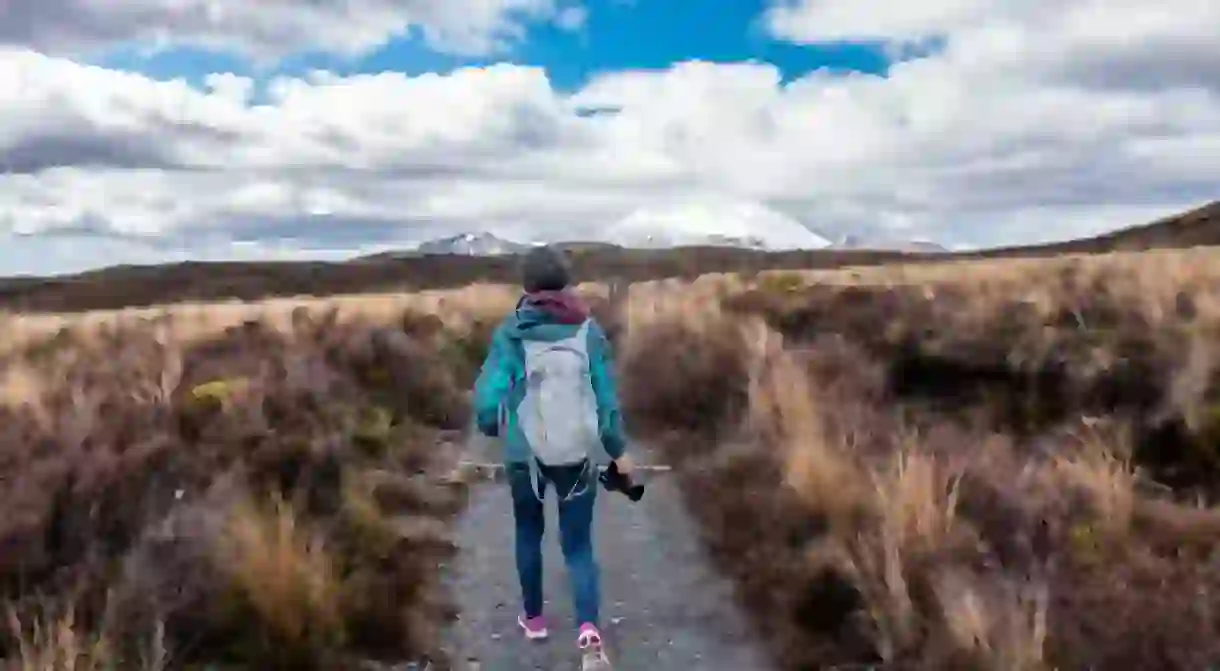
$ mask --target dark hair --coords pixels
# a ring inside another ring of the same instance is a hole
[[[526,292],[549,291],[557,291],[565,289],[571,283],[571,271],[566,256],[561,250],[548,246],[540,246],[531,249],[525,254],[521,264],[522,285]]]

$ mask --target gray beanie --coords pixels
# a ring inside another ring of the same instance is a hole
[[[525,255],[521,265],[522,283],[524,290],[529,293],[541,291],[559,291],[565,289],[571,281],[571,271],[565,255],[562,251],[549,246],[541,246],[530,249]]]

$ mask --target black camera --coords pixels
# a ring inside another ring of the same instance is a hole
[[[623,493],[631,502],[638,502],[644,494],[645,488],[643,484],[635,483],[629,474],[620,473],[616,462],[612,462],[601,471],[598,479],[607,491]]]

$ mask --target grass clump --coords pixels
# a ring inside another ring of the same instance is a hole
[[[1204,668],[1218,659],[1216,611],[1220,582],[1214,559],[1220,533],[1212,417],[1217,391],[1214,328],[1220,324],[1216,287],[1197,267],[1164,268],[1151,254],[1148,268],[1128,259],[1023,261],[838,278],[811,276],[807,288],[763,282],[725,298],[722,310],[696,310],[675,300],[630,331],[622,366],[633,425],[675,462],[716,560],[735,580],[783,669],[853,666],[908,669]]]
[[[9,636],[0,638],[0,656],[16,669],[336,669],[374,662],[438,661],[437,633],[451,612],[439,587],[438,566],[455,551],[448,524],[465,503],[461,486],[444,480],[455,456],[438,449],[440,431],[463,424],[469,413],[465,395],[433,339],[367,321],[298,314],[290,326],[250,320],[206,337],[180,338],[172,325],[153,321],[76,331],[73,338],[10,357],[4,366],[9,392],[0,408],[0,497],[9,513],[0,524],[0,597],[9,602]]]

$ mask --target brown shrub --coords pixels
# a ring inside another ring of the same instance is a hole
[[[994,279],[979,269],[977,277],[948,275],[928,282],[846,286],[818,284],[801,291],[754,290],[731,297],[725,304],[731,314],[760,316],[794,344],[835,333],[849,339],[885,365],[890,390],[907,401],[916,400],[967,421],[983,420],[993,430],[1029,435],[1082,416],[1119,416],[1135,424],[1136,459],[1159,479],[1176,487],[1211,487],[1220,475],[1220,412],[1220,359],[1216,353],[1220,323],[1216,286],[1198,283],[1188,269],[1156,270],[1123,265],[1117,259],[1110,262],[1050,261],[1034,264],[1021,275],[1006,275],[1003,266],[993,263]]]
[[[1213,277],[1162,256],[1101,260],[1071,259],[853,272],[824,283],[798,273],[758,276],[755,290],[731,295],[731,282],[655,283],[610,301],[594,295],[592,308],[616,340],[628,427],[675,463],[717,563],[734,578],[784,669],[856,664],[899,669],[1201,668],[1219,659],[1215,562],[1220,510],[1205,504],[1220,474],[1220,383],[1216,355],[1220,300]],[[463,504],[463,492],[438,486],[437,430],[468,422],[466,392],[510,291],[470,291],[476,312],[385,317],[386,301],[353,314],[299,309],[288,322],[226,320],[228,331],[125,320],[73,327],[5,353],[0,400],[0,586],[13,604],[6,653],[29,668],[54,669],[69,657],[85,668],[205,661],[257,668],[346,668],[365,659],[411,660],[428,653],[446,607],[435,584],[436,567],[453,549],[446,522]]]
[[[749,374],[745,352],[751,347],[748,332],[729,319],[716,314],[702,314],[697,316],[633,325],[620,351],[619,362],[622,377],[621,390],[623,408],[633,430],[648,436],[663,428],[694,434],[693,443],[702,443],[715,438],[722,429],[734,427],[746,408]]]
[[[1000,287],[948,282],[935,286],[769,287],[728,298],[725,315],[675,310],[630,333],[623,383],[635,395],[633,425],[679,465],[693,512],[706,527],[713,555],[735,580],[784,668],[803,669],[855,664],[914,669],[1200,668],[1218,659],[1214,550],[1220,535],[1220,509],[1200,507],[1179,480],[1165,482],[1164,473],[1191,471],[1190,486],[1216,482],[1207,464],[1216,376],[1202,289],[1183,314],[1181,291],[1160,291],[1183,321],[1166,318],[1147,297],[1134,302],[1130,282],[1117,270],[1091,268],[1050,274],[1054,282]],[[1184,435],[1153,446],[1151,427],[1180,422]],[[717,441],[700,441],[702,458],[689,461],[690,444],[713,428]],[[761,316],[775,332],[747,325],[750,316]]]
[[[79,655],[78,665],[138,667],[153,639],[175,668],[202,661],[256,668],[343,668],[366,659],[418,660],[432,653],[438,627],[449,611],[438,589],[437,567],[454,549],[446,523],[464,505],[462,491],[438,481],[452,466],[437,445],[437,430],[464,424],[468,404],[436,339],[357,322],[298,314],[288,331],[255,320],[186,346],[174,340],[171,330],[155,323],[105,327],[60,338],[8,362],[9,393],[0,411],[0,499],[8,512],[0,523],[0,590],[12,606],[12,638],[3,641],[0,658],[19,660],[23,668],[71,668],[46,657],[92,640],[106,652]]]

